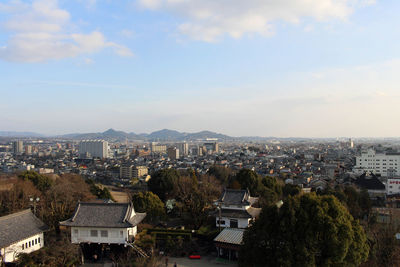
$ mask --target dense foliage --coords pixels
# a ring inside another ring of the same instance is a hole
[[[140,212],[147,212],[146,221],[151,222],[156,222],[161,219],[164,218],[165,214],[165,210],[163,202],[162,202],[158,196],[151,192],[140,192],[138,193],[134,193],[131,198],[134,205],[135,211]]]
[[[288,198],[280,209],[274,205],[264,207],[258,220],[245,232],[243,248],[240,253],[240,265],[245,266],[358,266],[363,262],[367,260],[369,249],[364,231],[357,221],[352,217],[344,206],[333,196],[318,196],[313,193]]]
[[[148,185],[149,189],[154,193],[159,196],[162,201],[165,201],[170,198],[173,198],[174,188],[175,185],[180,175],[178,171],[174,169],[164,169],[157,171],[151,175],[151,179],[149,180]]]

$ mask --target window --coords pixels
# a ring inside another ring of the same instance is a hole
[[[88,232],[89,234],[88,230],[80,230],[80,236],[83,237],[88,237]]]
[[[123,231],[120,231],[120,237],[123,237]]]
[[[40,236],[38,239],[38,243],[40,244]]]
[[[22,250],[24,250],[24,244],[22,244]]]
[[[238,221],[235,219],[231,219],[230,222],[230,227],[233,228],[238,228]]]
[[[78,229],[74,229],[74,235],[77,236],[78,236],[78,232],[79,234]]]
[[[31,241],[28,242],[29,246],[30,248],[31,246]]]
[[[35,245],[39,242],[37,241],[39,240],[35,239]]]
[[[110,233],[111,238],[118,238],[118,231],[116,230],[111,230]]]
[[[101,237],[108,237],[108,231],[106,230],[101,230]]]
[[[218,224],[225,225],[225,221],[223,220],[217,220],[217,224],[220,225]]]
[[[26,241],[25,246],[25,248],[28,248],[28,243]]]
[[[98,235],[98,231],[96,230],[90,230],[90,236],[93,237],[97,237]]]

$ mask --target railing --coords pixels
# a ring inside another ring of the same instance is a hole
[[[125,245],[129,246],[135,250],[138,254],[140,256],[144,258],[149,258],[149,255],[139,247],[133,243],[126,242]]]

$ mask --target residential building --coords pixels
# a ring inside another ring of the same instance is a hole
[[[384,184],[373,174],[371,175],[367,175],[364,173],[359,177],[355,180],[354,184],[360,188],[363,189],[367,190],[371,199],[385,199],[386,193],[386,188]]]
[[[30,145],[26,145],[25,148],[25,154],[27,155],[31,155],[32,153],[32,146]]]
[[[109,146],[107,141],[101,140],[84,140],[79,143],[79,154],[81,158],[84,158],[88,156],[91,158],[108,158],[109,156]]]
[[[167,153],[168,151],[168,156],[170,159],[171,160],[175,160],[179,159],[179,149],[178,149],[175,147],[170,147],[169,149],[168,147]]]
[[[153,142],[150,144],[151,150],[151,152],[157,154],[162,154],[166,153],[167,149],[166,145],[162,145],[155,142]]]
[[[130,203],[87,203],[79,202],[73,216],[69,219],[60,223],[61,226],[69,227],[71,231],[71,243],[117,244],[126,244],[132,242],[137,233],[137,225],[145,218],[146,214],[144,213],[136,213],[132,204]]]
[[[133,169],[132,165],[124,165],[120,166],[120,178],[123,179],[130,179],[134,176],[133,175],[132,169]]]
[[[148,168],[145,166],[137,166],[132,169],[132,177],[135,178],[140,178],[148,175]]]
[[[22,253],[30,253],[38,250],[44,246],[44,242],[43,233],[49,228],[32,213],[30,209],[28,209],[23,211],[0,217],[0,263],[10,263],[15,261],[18,259],[18,255]]]

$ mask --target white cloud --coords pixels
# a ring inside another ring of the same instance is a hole
[[[179,31],[193,39],[211,42],[217,41],[221,37],[225,35],[235,38],[239,38],[246,34],[253,34],[269,35],[273,33],[272,26],[275,21],[282,21],[290,23],[299,23],[302,18],[306,17],[314,19],[318,21],[325,21],[331,19],[337,19],[344,20],[353,12],[354,8],[366,5],[374,4],[375,0],[138,0],[139,5],[144,8],[154,10],[162,10],[179,16],[185,21],[178,26]]]
[[[82,54],[89,54],[98,52],[106,48],[112,48],[117,55],[124,56],[133,56],[132,52],[127,47],[111,42],[107,41],[103,34],[97,30],[90,33],[81,33],[71,32],[72,25],[70,19],[70,14],[65,10],[58,8],[58,0],[34,0],[31,5],[24,4],[19,1],[11,1],[7,4],[0,5],[0,12],[4,12],[9,15],[8,20],[3,23],[3,27],[12,33],[6,45],[0,47],[0,59],[19,62],[41,62],[49,60],[60,59],[78,56]]]

